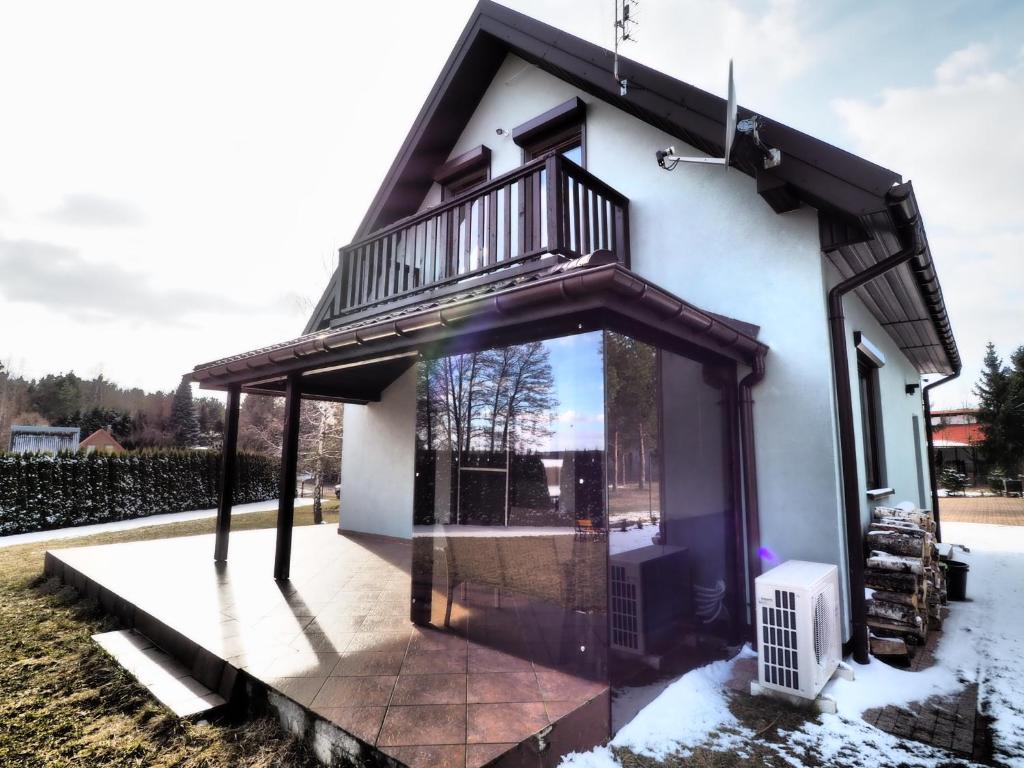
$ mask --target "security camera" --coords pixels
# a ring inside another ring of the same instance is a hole
[[[659,167],[666,168],[665,161],[667,157],[675,155],[675,149],[673,145],[665,149],[656,151],[656,159]]]

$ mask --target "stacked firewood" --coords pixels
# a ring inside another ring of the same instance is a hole
[[[941,629],[941,604],[945,602],[945,585],[935,541],[935,522],[929,510],[876,507],[873,511],[871,524],[866,537],[868,554],[865,573],[868,623],[872,636],[872,646],[876,653],[893,653],[900,640],[921,643],[926,640],[929,629]]]

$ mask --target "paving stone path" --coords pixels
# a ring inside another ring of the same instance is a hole
[[[1003,525],[1024,525],[1024,499],[1015,497],[984,496],[986,497],[951,497],[941,498],[939,505],[941,521],[994,524]]]
[[[986,764],[991,758],[991,743],[986,718],[977,712],[978,696],[978,684],[969,684],[953,695],[941,697],[931,697],[923,702],[916,702],[906,706],[890,706],[866,711],[862,717],[868,723],[897,737],[916,741],[949,751],[960,758]],[[935,663],[934,653],[942,638],[942,631],[931,631],[925,646],[918,649],[908,668],[916,671],[926,669]]]

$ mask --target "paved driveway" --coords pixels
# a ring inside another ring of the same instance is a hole
[[[1024,526],[1024,499],[992,496],[984,497],[951,497],[941,498],[939,509],[942,522],[961,522]]]

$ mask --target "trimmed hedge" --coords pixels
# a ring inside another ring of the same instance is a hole
[[[216,507],[218,500],[221,456],[219,452],[187,450],[144,450],[113,454],[94,453],[30,454],[0,453],[0,535],[4,535],[144,517],[151,515]],[[237,479],[234,497],[236,504],[255,502],[275,498],[278,490],[279,461],[262,455],[239,453],[237,459]]]

